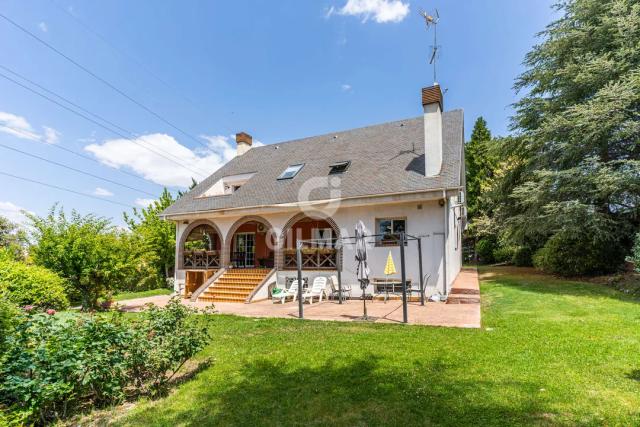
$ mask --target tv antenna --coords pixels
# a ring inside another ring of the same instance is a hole
[[[440,18],[438,10],[436,8],[434,14],[431,14],[421,9],[419,13],[422,17],[424,19],[427,30],[433,27],[433,39],[432,52],[430,57],[429,64],[433,66],[433,73],[434,83],[438,82],[437,81],[437,70],[436,65],[439,54],[439,49],[440,47],[437,43],[437,25],[439,22]]]

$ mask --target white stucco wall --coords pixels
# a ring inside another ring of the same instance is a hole
[[[444,289],[443,261],[445,230],[444,214],[448,210],[449,224],[448,237],[446,246],[447,256],[447,291],[460,270],[461,262],[461,245],[459,241],[459,234],[454,232],[455,217],[452,210],[439,205],[437,200],[395,204],[359,206],[339,209],[331,216],[341,230],[342,236],[353,236],[356,223],[361,219],[371,234],[376,232],[376,219],[392,217],[406,217],[407,234],[422,238],[423,275],[430,274],[427,291],[427,295],[433,294],[437,288],[441,293]],[[395,277],[400,279],[400,250],[399,246],[387,247],[376,247],[372,244],[368,247],[369,267],[371,271],[370,277],[385,277],[383,271],[390,250],[398,272]],[[346,245],[343,250],[343,262],[342,277],[343,283],[351,284],[354,291],[354,296],[361,295],[355,272],[356,268],[354,249],[351,245]],[[414,240],[405,247],[407,278],[412,280],[414,284],[419,284],[418,249],[417,244]],[[259,215],[271,224],[279,237],[288,220],[299,212],[293,211]],[[244,215],[217,215],[208,219],[217,225],[225,240],[231,238],[228,234],[233,224]],[[179,291],[184,286],[185,272],[179,269],[176,262],[176,290]],[[178,243],[188,224],[180,222],[177,227],[177,239]],[[279,284],[287,275],[295,276],[296,271],[280,271],[278,275]],[[329,276],[336,273],[327,272],[315,273],[309,271],[307,275],[311,280],[318,274]],[[456,201],[452,199],[448,205],[449,207]]]

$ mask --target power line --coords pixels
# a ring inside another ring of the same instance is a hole
[[[29,79],[23,75],[7,67],[0,64],[0,68],[5,70],[23,80],[58,98],[85,113],[113,127],[128,134],[137,139],[139,139],[140,135],[126,129],[97,114],[93,113],[85,108],[57,93],[48,89],[34,81]],[[205,176],[210,175],[205,172],[195,170],[188,168],[189,171]],[[177,158],[167,151],[158,149],[160,151],[174,158]],[[28,90],[35,93],[33,90],[14,81],[13,82]],[[107,129],[111,132],[119,136],[125,137],[113,130]],[[130,140],[135,143],[137,141]],[[183,166],[185,164],[178,163]],[[102,124],[101,126],[106,129]],[[145,148],[149,150],[149,148],[143,147]]]
[[[210,148],[207,145],[163,117],[145,105],[135,99],[105,79],[101,77],[86,67],[76,61],[53,46],[30,31],[0,12],[0,18],[2,18],[12,25],[42,44],[97,80],[101,82],[127,99],[138,106],[151,114],[163,122],[189,138],[206,148]]]
[[[0,129],[5,128],[17,133],[21,134],[31,139],[35,138],[34,140],[50,147],[58,149],[75,155],[84,159],[89,160],[105,167],[105,164],[91,157],[57,144],[48,143],[39,136],[18,128],[15,128],[5,124],[0,125]],[[177,191],[181,191],[178,188],[170,186],[165,186],[149,181],[145,178],[118,168],[112,168],[117,172],[133,177],[146,183],[150,183],[161,187],[165,187]]]
[[[139,141],[130,138],[83,114],[55,100],[50,97],[39,92],[25,85],[0,72],[0,76],[13,83],[41,97],[90,122],[124,139],[134,143],[160,156],[185,169],[198,175],[206,177],[208,175],[203,172],[199,172],[162,154],[156,150],[141,144],[140,141],[146,142],[142,139]]]
[[[8,176],[9,177],[20,180],[59,190],[86,197],[117,205],[123,206],[129,208],[134,208],[134,206],[123,203],[94,196],[87,194],[68,188],[46,183],[28,178],[23,177],[0,171],[0,175]]]
[[[61,5],[55,0],[50,0],[54,5],[72,19],[86,31],[100,40],[114,51],[133,62],[144,72],[151,76],[166,87],[182,97],[193,108],[204,116],[207,115],[197,103],[192,100],[178,89],[159,76],[148,66],[134,56],[119,48],[112,43],[104,36],[82,20],[76,15]]]
[[[157,195],[122,183],[98,176],[88,172],[51,160],[45,158],[4,144],[0,143],[0,147],[17,152],[30,157],[35,158],[48,163],[82,174],[125,188],[145,194],[153,197],[157,197]]]

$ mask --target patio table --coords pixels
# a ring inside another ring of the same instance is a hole
[[[374,278],[372,282],[374,286],[374,295],[385,295],[384,301],[386,302],[389,298],[389,294],[400,295],[402,294],[402,284],[401,280],[397,279],[388,279]],[[411,279],[407,279],[405,284],[406,292],[410,295],[412,291],[411,283]]]

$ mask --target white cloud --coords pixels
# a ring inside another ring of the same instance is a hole
[[[0,111],[0,131],[14,136],[23,139],[35,141],[40,141],[52,144],[58,142],[60,134],[58,131],[53,128],[47,126],[43,126],[44,135],[35,131],[32,126],[25,117],[20,116],[10,113]]]
[[[128,167],[145,178],[162,185],[188,187],[191,183],[192,177],[200,181],[218,169],[235,155],[235,148],[227,137],[211,136],[206,139],[209,143],[207,149],[197,150],[192,150],[182,145],[171,136],[164,134],[149,134],[141,136],[134,140],[118,139],[108,140],[101,144],[91,144],[85,147],[86,151],[90,152],[101,162],[115,168]]]
[[[135,201],[136,206],[137,205],[145,208],[152,204],[154,201],[154,199],[141,198],[137,198]]]
[[[0,131],[23,139],[36,140],[40,139],[40,137],[33,129],[29,122],[24,117],[5,112],[0,111]]]
[[[225,163],[232,159],[236,155],[235,140],[235,135],[228,137],[221,135],[200,135],[200,137],[206,140],[208,144],[210,150],[214,152],[220,153],[223,161]],[[230,140],[234,140],[234,144],[230,144]]]
[[[342,84],[341,86],[341,90],[345,92],[351,91],[352,87],[351,85],[347,84]]]
[[[409,14],[409,3],[405,3],[400,0],[347,0],[347,3],[337,12],[342,15],[357,16],[361,17],[363,22],[368,21],[371,17],[377,23],[400,22]],[[330,8],[331,14],[334,12]]]
[[[53,144],[57,143],[59,140],[60,133],[56,130],[52,128],[47,126],[43,126],[44,132],[44,140],[46,143]]]
[[[325,18],[327,19],[331,17],[336,11],[335,7],[333,6],[329,7],[331,8],[325,9]]]
[[[24,212],[33,213],[10,202],[0,202],[0,215],[8,219],[12,222],[18,224],[24,224],[27,222],[27,218]]]
[[[38,26],[42,32],[48,32],[48,27],[46,23],[44,22],[40,22],[38,25]]]
[[[97,188],[93,191],[93,195],[104,197],[110,197],[114,195],[115,194],[106,189],[99,187],[95,187]]]

